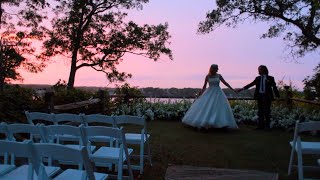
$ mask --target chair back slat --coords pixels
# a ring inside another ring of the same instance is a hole
[[[125,124],[130,124],[143,125],[143,126],[145,125],[145,121],[144,117],[137,116],[125,115],[122,115],[118,116],[113,116],[114,119],[116,124],[118,125]]]
[[[81,114],[77,114],[65,113],[60,113],[58,114],[54,114],[55,122],[58,122],[56,123],[60,124],[64,122],[77,123],[77,125],[81,124],[83,123],[82,116]]]
[[[104,115],[100,114],[92,114],[88,115],[84,115],[83,118],[85,126],[89,126],[91,122],[92,123],[101,123],[106,124],[110,126],[115,127],[115,122],[113,117],[111,116]]]
[[[31,124],[43,123],[47,125],[48,124],[54,124],[56,123],[54,119],[54,114],[45,113],[41,112],[33,112],[25,111],[25,113],[28,123]]]
[[[0,140],[0,153],[11,153],[15,155],[17,157],[33,158],[32,157],[32,150],[31,152],[32,145],[32,141],[19,142],[3,140]]]
[[[55,160],[72,161],[78,163],[83,163],[83,160],[80,155],[79,151],[86,151],[86,149],[84,146],[79,149],[71,148],[60,144],[46,143],[34,143],[34,144],[37,154],[41,156],[42,157],[50,157]]]
[[[39,126],[35,125],[27,124],[18,123],[14,124],[10,124],[8,125],[8,129],[10,133],[40,133],[40,131]]]
[[[71,135],[77,137],[79,137],[79,141],[82,145],[81,136],[82,135],[80,130],[79,127],[66,125],[51,125],[49,126],[41,126],[41,136],[44,142],[48,143],[53,141],[55,139],[65,135]]]
[[[320,121],[311,121],[300,123],[298,120],[297,124],[298,122],[298,131],[299,133],[309,131],[315,131],[320,130]]]
[[[121,139],[122,137],[122,129],[110,127],[100,126],[90,126],[86,127],[82,127],[83,130],[84,128],[84,136],[88,137],[91,136],[108,136],[117,139]]]
[[[15,135],[18,134],[28,134],[29,136],[29,140],[35,141],[33,140],[34,136],[39,136],[40,138],[40,129],[39,125],[26,124],[18,123],[16,124],[10,124],[6,127],[8,127],[8,130],[11,140],[16,140]]]

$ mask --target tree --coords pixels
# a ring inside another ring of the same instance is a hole
[[[267,32],[261,36],[263,38],[272,38],[280,36],[283,32],[287,34],[282,38],[289,43],[288,45],[291,51],[292,57],[301,57],[305,55],[305,53],[316,51],[320,45],[320,34],[319,30],[320,26],[320,0],[216,0],[217,8],[207,13],[206,20],[199,23],[198,33],[209,33],[221,25],[224,24],[230,27],[236,27],[236,25],[250,19],[256,21],[263,21],[271,24]]]
[[[34,55],[35,50],[32,46],[31,40],[37,39],[41,39],[42,35],[37,29],[38,25],[42,20],[46,16],[42,16],[37,12],[41,12],[38,8],[43,8],[48,5],[42,0],[2,0],[0,3],[0,91],[3,91],[4,86],[5,82],[9,82],[11,80],[21,80],[23,79],[20,75],[16,70],[21,67],[22,67],[31,72],[36,72],[41,71],[44,66],[43,62],[39,64],[30,61],[32,60],[26,55]],[[7,11],[10,9],[8,13]],[[12,10],[15,9],[16,11]]]
[[[0,91],[2,91],[6,82],[10,82],[12,80],[23,80],[23,78],[17,70],[17,69],[22,67],[30,72],[36,73],[42,70],[46,66],[42,63],[36,63],[27,58],[28,57],[24,55],[29,55],[34,53],[35,49],[31,45],[30,38],[26,37],[23,32],[17,32],[13,30],[11,31],[8,30],[1,34],[2,36],[0,40],[0,68]]]
[[[150,25],[144,25],[140,26],[131,21],[127,22],[123,19],[128,15],[120,10],[127,10],[135,8],[142,8],[142,4],[148,2],[148,0],[89,0],[85,1],[75,0],[60,0],[54,10],[57,13],[52,22],[52,29],[47,29],[48,38],[44,43],[45,50],[42,55],[44,59],[56,56],[61,56],[71,62],[70,67],[70,73],[68,81],[68,90],[74,87],[76,72],[81,68],[90,67],[97,71],[104,72],[110,82],[117,81],[123,81],[132,75],[124,72],[119,72],[116,67],[123,59],[124,55],[131,53],[153,59],[155,61],[159,59],[161,54],[168,55],[172,60],[172,54],[170,49],[166,47],[170,36],[167,30],[169,24],[160,24],[156,26]]]
[[[137,102],[141,102],[144,98],[139,98],[139,99],[136,97],[143,97],[143,93],[139,90],[139,88],[134,86],[130,86],[130,84],[126,83],[125,82],[122,86],[116,85],[116,88],[114,93],[115,95],[119,95],[121,97],[116,97],[115,100],[116,103],[123,104],[123,103],[127,104],[132,103],[137,100],[139,101]]]
[[[318,64],[318,65],[314,70],[315,74],[311,77],[309,76],[303,80],[305,86],[304,89],[305,98],[309,100],[313,100],[317,97],[319,101],[320,99],[320,64]]]
[[[5,41],[1,41],[0,47],[1,57],[1,66],[0,64],[1,69],[0,82],[1,90],[3,90],[3,86],[5,82],[10,80],[10,79],[14,80],[21,79],[21,75],[14,70],[21,65],[25,59],[24,57],[20,55],[20,53],[16,51],[13,47],[8,45]]]

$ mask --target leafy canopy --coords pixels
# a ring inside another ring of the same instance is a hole
[[[18,68],[23,68],[31,72],[37,72],[42,70],[45,65],[42,63],[37,63],[30,59],[35,59],[34,57],[35,49],[32,45],[32,41],[37,39],[41,39],[42,35],[37,28],[38,26],[46,16],[44,15],[40,15],[41,9],[42,9],[49,5],[42,0],[2,0],[0,3],[0,91],[3,91],[4,83],[8,82],[11,80],[24,80],[17,71]]]
[[[224,24],[230,27],[234,27],[238,24],[248,20],[267,22],[270,24],[268,31],[262,35],[262,38],[272,38],[277,37],[284,33],[283,39],[288,42],[290,53],[295,57],[302,57],[306,53],[318,50],[320,45],[320,34],[319,30],[320,26],[320,0],[216,0],[217,8],[207,13],[206,20],[199,23],[198,31],[201,33],[209,33],[221,25]]]
[[[314,100],[316,97],[319,101],[320,99],[320,64],[318,64],[318,65],[315,69],[314,67],[314,72],[315,74],[310,77],[311,76],[309,76],[303,80],[303,81],[305,85],[304,90],[305,96],[306,94],[306,99]]]

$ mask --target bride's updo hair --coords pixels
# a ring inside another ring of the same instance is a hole
[[[214,72],[213,71],[218,69],[218,65],[216,64],[212,64],[210,67],[208,75],[209,75],[209,76],[214,74]]]

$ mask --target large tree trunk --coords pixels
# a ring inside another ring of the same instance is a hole
[[[75,78],[76,73],[77,69],[77,50],[74,50],[72,57],[71,63],[71,67],[69,77],[67,88],[68,89],[72,89],[74,88]]]
[[[78,29],[75,37],[72,38],[72,43],[74,46],[73,50],[72,51],[71,67],[69,77],[67,88],[69,90],[74,88],[75,78],[76,72],[78,68],[77,69],[77,64],[78,52],[80,48],[80,43],[83,35],[83,31],[81,29],[83,23],[82,22],[82,17],[80,21],[80,22],[77,29]]]

